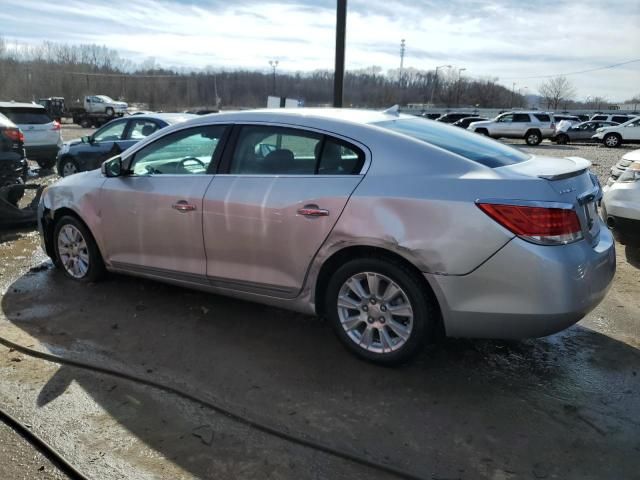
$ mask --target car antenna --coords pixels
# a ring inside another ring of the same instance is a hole
[[[396,104],[391,107],[387,109],[384,110],[383,113],[386,114],[392,115],[399,116],[399,106],[400,105]]]

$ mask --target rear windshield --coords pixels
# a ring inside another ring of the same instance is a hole
[[[426,121],[417,119],[403,119],[393,120],[376,123],[374,125],[403,134],[436,146],[491,168],[504,166],[522,162],[528,159],[529,155],[501,143],[478,134],[437,122]]]
[[[38,108],[18,108],[6,107],[0,109],[3,114],[16,124],[45,124],[53,122],[47,114],[44,109]]]

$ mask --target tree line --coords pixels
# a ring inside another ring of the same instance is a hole
[[[120,56],[117,51],[98,45],[69,45],[45,41],[36,45],[13,43],[0,38],[0,100],[30,101],[53,96],[62,96],[70,103],[89,94],[103,94],[132,103],[146,103],[150,109],[171,111],[199,107],[220,105],[224,108],[264,107],[268,95],[284,96],[303,100],[306,106],[326,105],[332,103],[333,71],[319,70],[308,72],[276,72],[275,79],[271,71],[226,70],[209,67],[196,71],[159,67],[152,58],[137,64]],[[344,88],[345,105],[356,107],[387,107],[394,104],[427,103],[433,98],[433,104],[442,107],[482,107],[505,108],[526,106],[526,99],[518,93],[498,84],[495,78],[475,79],[441,71],[436,76],[435,72],[409,68],[384,71],[379,67],[370,67],[365,69],[346,71]]]

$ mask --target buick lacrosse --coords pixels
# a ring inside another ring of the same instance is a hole
[[[404,362],[437,334],[459,337],[521,338],[549,335],[577,322],[604,298],[615,272],[614,241],[596,212],[601,190],[585,159],[533,156],[472,132],[390,110],[383,112],[343,109],[285,109],[235,112],[200,117],[162,129],[102,165],[102,169],[66,177],[47,189],[39,203],[39,225],[45,250],[67,277],[82,282],[96,281],[106,270],[129,274],[327,317],[341,340],[351,351],[368,360],[386,364]]]

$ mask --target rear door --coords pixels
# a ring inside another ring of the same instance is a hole
[[[531,125],[531,120],[529,114],[517,113],[513,115],[513,120],[511,124],[511,128],[510,132],[511,136],[518,137],[523,137],[528,129]]]
[[[131,118],[128,122],[125,132],[121,140],[115,142],[119,151],[124,151],[161,128],[165,126],[154,119],[140,118]]]
[[[42,107],[9,107],[2,109],[2,113],[6,116],[23,131],[25,138],[25,146],[56,145],[59,137],[59,130],[54,127],[53,121]]]
[[[314,131],[271,125],[242,125],[235,127],[230,148],[225,153],[221,168],[206,192],[204,200],[203,228],[209,281],[215,286],[285,298],[295,297],[302,287],[309,264],[339,218],[348,199],[362,178],[362,172],[367,159],[364,147]]]

